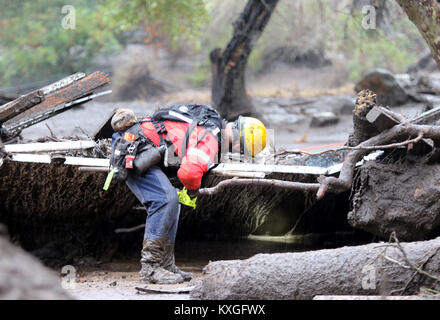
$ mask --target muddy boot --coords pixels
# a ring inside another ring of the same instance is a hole
[[[179,269],[175,264],[174,248],[174,244],[166,244],[165,247],[165,252],[163,264],[162,263],[163,268],[176,274],[178,274],[182,276],[184,280],[185,281],[189,281],[194,278],[193,274],[189,272],[185,272]]]
[[[184,280],[182,276],[164,269],[161,265],[163,264],[165,253],[165,248],[163,240],[154,240],[144,239],[143,244],[143,248],[141,252],[141,265],[140,278],[141,282],[147,283],[162,284],[173,284],[182,283]]]

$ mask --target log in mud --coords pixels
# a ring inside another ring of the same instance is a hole
[[[246,260],[236,260],[211,262],[204,270],[205,275],[191,293],[192,299],[227,300],[253,299],[260,300],[271,300],[290,299],[305,300],[312,299],[317,295],[410,295],[418,293],[422,286],[434,290],[440,290],[440,238],[430,241],[406,243],[393,242],[387,243],[373,243],[367,245],[298,253],[258,254]]]

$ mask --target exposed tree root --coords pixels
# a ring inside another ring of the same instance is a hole
[[[241,186],[245,185],[250,186],[271,187],[284,189],[289,190],[313,191],[317,191],[320,186],[318,183],[310,183],[292,182],[280,180],[272,179],[240,179],[234,178],[219,182],[215,187],[200,189],[199,193],[205,195],[211,195],[222,192],[225,188],[233,186]]]

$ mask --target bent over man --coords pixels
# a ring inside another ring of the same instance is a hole
[[[180,206],[177,191],[163,171],[163,166],[178,166],[177,177],[187,190],[189,196],[195,197],[202,182],[202,177],[220,161],[221,150],[236,152],[249,156],[253,156],[265,148],[267,139],[265,126],[258,119],[240,116],[236,121],[227,123],[213,108],[205,105],[177,105],[160,109],[151,116],[138,121],[133,111],[126,109],[118,109],[110,121],[114,132],[112,142],[112,153],[111,164],[120,170],[119,174],[137,198],[147,209],[147,216],[141,258],[140,281],[147,283],[172,284],[192,280],[193,274],[181,270],[175,265],[174,248],[180,212]]]

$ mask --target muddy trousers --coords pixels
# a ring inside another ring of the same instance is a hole
[[[147,211],[146,225],[145,230],[144,239],[156,240],[161,239],[167,243],[174,244],[177,231],[178,223],[180,212],[180,204],[178,200],[177,191],[175,187],[173,187],[168,178],[159,167],[153,166],[142,176],[140,176],[130,173],[126,181],[127,185],[141,203],[146,207]]]
[[[141,254],[141,262],[142,268],[140,274],[142,282],[163,284],[170,283],[178,283],[191,279],[193,275],[182,271],[175,266],[174,259],[174,245],[180,212],[180,204],[178,200],[177,191],[172,185],[167,177],[159,167],[153,166],[142,176],[138,176],[132,173],[130,173],[126,182],[128,186],[138,199],[147,209],[147,215],[143,246]]]

